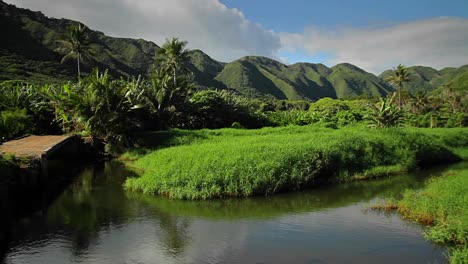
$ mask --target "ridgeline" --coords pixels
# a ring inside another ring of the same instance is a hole
[[[302,63],[287,65],[269,58],[254,56],[249,56],[227,63],[216,61],[200,50],[191,50],[187,67],[193,72],[195,82],[199,88],[231,89],[247,96],[294,100],[316,100],[324,97],[339,98],[346,98],[364,96],[381,96],[395,90],[383,80],[390,72],[386,71],[378,77],[351,64],[343,63],[330,68],[322,64]],[[41,13],[15,7],[0,0],[0,21],[3,37],[0,43],[0,80],[23,80],[35,83],[65,82],[76,78],[75,62],[71,61],[61,65],[61,59],[65,53],[58,42],[66,32],[68,27],[79,22],[66,19],[49,18]],[[110,74],[115,77],[143,76],[147,77],[153,69],[157,58],[157,51],[160,47],[153,42],[140,39],[120,38],[110,37],[101,32],[87,29],[87,34],[92,45],[93,59],[84,65],[84,72],[91,72],[92,68],[108,69]],[[456,89],[466,89],[468,82],[468,65],[458,68],[448,68],[438,71],[429,67],[417,66],[409,68],[413,80],[407,88],[413,92],[419,90],[430,91],[449,84]]]

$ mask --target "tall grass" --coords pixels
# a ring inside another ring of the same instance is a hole
[[[405,218],[426,224],[432,225],[425,234],[426,237],[436,242],[453,244],[458,245],[453,251],[450,259],[451,263],[468,263],[468,179],[468,169],[449,171],[444,177],[432,179],[422,191],[407,191],[404,195],[402,200],[397,203],[398,210]]]
[[[458,146],[468,146],[468,129],[453,129],[442,132],[429,132],[418,129],[403,129],[371,130],[363,128],[347,128],[338,130],[313,127],[286,127],[284,128],[267,128],[256,130],[225,129],[212,131],[208,130],[197,131],[204,137],[198,137],[192,144],[182,145],[151,151],[137,158],[131,165],[140,171],[141,177],[128,179],[125,184],[126,189],[142,191],[146,193],[166,195],[172,198],[189,199],[204,199],[217,197],[263,195],[284,191],[303,189],[320,183],[346,181],[376,167],[389,167],[404,170],[436,163],[456,160],[458,157],[451,152],[444,143],[446,141]],[[456,144],[450,140],[454,137],[460,137]]]

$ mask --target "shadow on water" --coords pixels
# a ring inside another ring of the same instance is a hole
[[[11,197],[6,213],[7,217],[2,219],[2,246],[0,260],[8,253],[8,249],[46,239],[50,234],[54,234],[67,237],[72,243],[70,248],[74,256],[79,258],[81,254],[85,254],[91,246],[100,240],[99,234],[120,226],[148,211],[147,206],[136,200],[128,200],[122,188],[122,184],[127,177],[135,176],[132,171],[127,170],[120,164],[116,162],[108,162],[85,167],[81,164],[61,164],[62,173],[71,166],[83,168],[74,177],[66,173],[71,181],[67,182],[68,186],[63,192],[55,191],[50,193],[45,197],[37,197],[32,193],[21,193],[22,197],[18,196]],[[181,252],[189,239],[184,233],[190,223],[187,219],[179,219],[179,217],[152,210],[152,214],[156,224],[165,232],[163,239],[169,254],[176,255]]]
[[[1,234],[3,238],[1,253],[3,258],[11,252],[34,244],[40,241],[46,241],[52,237],[66,238],[66,245],[76,262],[85,258],[89,252],[116,230],[122,232],[130,226],[135,226],[150,225],[156,239],[167,256],[176,257],[183,254],[192,243],[192,239],[190,230],[195,222],[205,219],[209,221],[223,221],[234,222],[248,220],[262,220],[317,211],[323,211],[369,201],[378,198],[396,197],[405,189],[421,188],[425,179],[438,175],[448,167],[442,167],[406,175],[393,176],[388,178],[363,182],[355,182],[334,186],[327,186],[302,192],[289,193],[266,197],[201,201],[188,201],[172,200],[155,196],[123,191],[122,185],[126,178],[136,176],[116,161],[89,166],[62,164],[52,173],[61,173],[67,186],[64,191],[51,192],[47,197],[37,197],[32,194],[28,194],[13,203],[6,209],[7,217],[3,217]],[[135,243],[134,237],[128,237],[128,243]],[[71,168],[82,168],[73,172],[69,172]],[[467,166],[467,162],[456,166]],[[0,257],[0,262],[5,260]]]
[[[79,173],[86,163],[83,161],[66,162],[62,161],[50,160],[48,164],[47,183],[43,182],[37,182],[34,184],[24,184],[20,183],[8,186],[6,191],[0,191],[0,209],[2,212],[2,217],[0,217],[0,262],[2,263],[4,257],[8,250],[10,241],[15,237],[20,237],[24,235],[24,231],[23,226],[27,225],[36,217],[44,215],[47,213],[49,207],[79,174]]]

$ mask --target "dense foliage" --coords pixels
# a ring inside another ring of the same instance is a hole
[[[175,83],[171,70],[157,69],[147,81],[140,78],[126,79],[112,79],[108,73],[96,71],[74,83],[38,86],[20,82],[5,82],[0,84],[0,136],[6,139],[29,133],[41,134],[76,133],[90,135],[115,145],[122,145],[116,148],[131,146],[130,138],[133,132],[144,130],[157,130],[171,128],[185,128],[192,129],[234,127],[257,128],[267,126],[309,125],[313,124],[325,127],[336,128],[360,124],[377,127],[409,126],[422,127],[465,127],[468,122],[466,92],[443,87],[434,94],[401,92],[402,105],[399,109],[394,99],[395,94],[388,98],[376,99],[342,100],[324,98],[313,103],[305,101],[280,101],[272,99],[263,100],[248,98],[226,90],[195,90],[188,75],[177,75]]]

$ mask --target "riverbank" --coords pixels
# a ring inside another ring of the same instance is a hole
[[[461,159],[453,152],[453,148],[463,148],[468,146],[468,129],[429,129],[411,128],[378,130],[361,127],[353,127],[338,129],[330,129],[310,126],[304,127],[291,126],[279,128],[266,128],[255,130],[229,129],[195,131],[191,132],[178,130],[161,133],[163,140],[159,142],[158,133],[142,136],[141,147],[123,155],[121,159],[138,172],[141,177],[128,179],[125,183],[125,188],[152,194],[157,194],[180,199],[203,199],[225,197],[237,197],[257,195],[268,195],[279,192],[303,189],[325,183],[335,183],[382,175],[456,161]],[[160,143],[152,145],[155,141]]]
[[[455,247],[450,252],[450,263],[468,263],[468,210],[467,206],[468,202],[468,168],[447,171],[442,177],[435,178],[427,182],[427,185],[421,190],[407,190],[403,195],[401,200],[392,202],[384,205],[378,205],[373,208],[377,210],[397,211],[406,219],[430,226],[424,234],[426,238],[438,243],[448,244]]]

